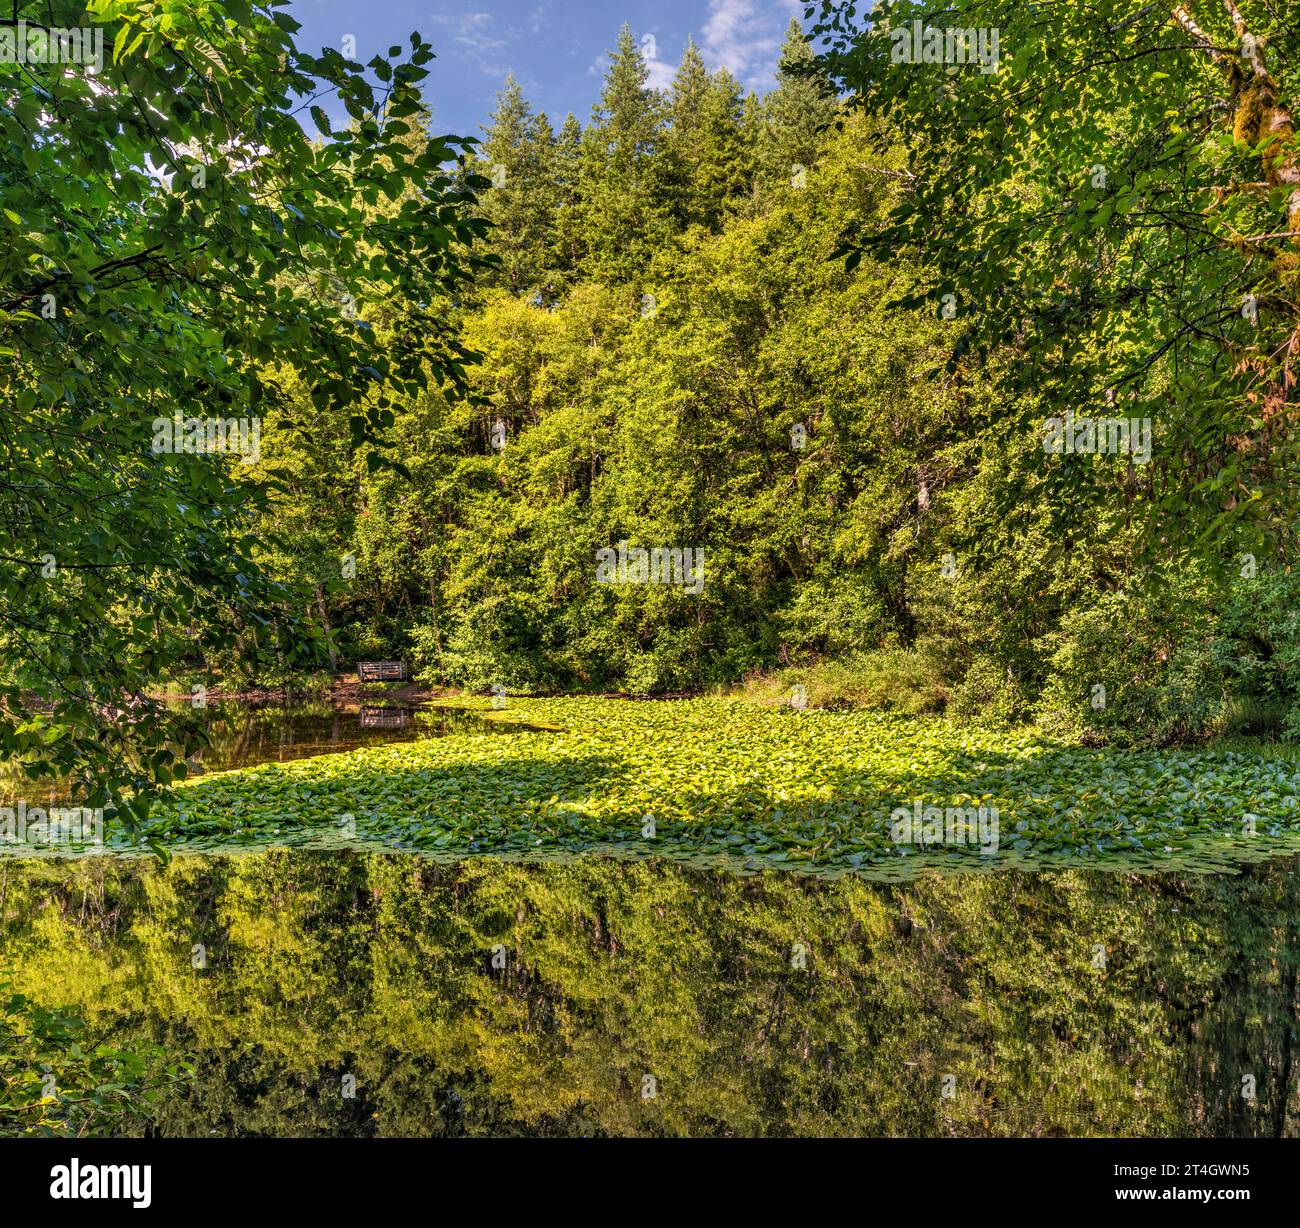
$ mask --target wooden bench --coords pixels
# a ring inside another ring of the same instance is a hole
[[[359,662],[357,668],[358,682],[362,685],[379,682],[406,682],[408,677],[405,663],[400,661],[389,661],[385,662]]]
[[[408,726],[409,712],[403,708],[389,708],[367,707],[362,706],[360,710],[360,724],[362,728],[400,729]]]

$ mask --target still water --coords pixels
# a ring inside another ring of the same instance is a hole
[[[662,861],[631,863],[592,857],[538,866],[483,858],[442,865],[415,855],[281,850],[243,855],[0,863],[0,964],[35,1001],[74,1008],[96,1037],[125,1048],[156,1043],[196,1064],[194,1082],[167,1094],[148,1129],[164,1135],[867,1135],[1294,1135],[1300,1132],[1295,1063],[1300,965],[1300,863],[1282,858],[1232,875],[1126,874],[1087,871],[922,877],[906,886],[778,873],[740,876]]]
[[[489,733],[508,729],[470,712],[458,709],[375,704],[368,706],[334,707],[328,704],[290,706],[223,703],[214,705],[205,728],[211,744],[190,761],[196,772],[220,771],[350,751],[361,747],[408,741],[460,732]]]
[[[1296,1060],[1300,998],[1300,858],[1284,857],[1220,873],[1060,871],[922,875],[909,884],[775,872],[746,875],[665,859],[632,862],[593,855],[537,864],[484,857],[442,862],[409,852],[272,850],[178,856],[165,866],[154,858],[0,859],[0,971],[35,1003],[81,1016],[89,1040],[137,1053],[156,1046],[195,1070],[128,1131],[190,1136],[555,1135],[907,1136],[990,1135],[1236,1136],[1300,1134]],[[347,710],[225,706],[210,713],[211,746],[193,765],[209,772],[493,725],[467,713],[394,707]]]
[[[355,749],[468,731],[480,733],[509,732],[511,727],[484,720],[474,713],[457,709],[377,703],[366,706],[334,706],[327,702],[290,705],[225,701],[212,703],[204,715],[203,728],[210,744],[187,760],[193,775],[346,752]],[[0,805],[13,805],[20,797],[32,805],[79,804],[60,782],[25,783],[15,772],[0,769]]]

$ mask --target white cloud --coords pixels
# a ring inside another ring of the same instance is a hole
[[[436,13],[431,16],[433,24],[447,30],[454,46],[485,74],[494,77],[504,77],[510,68],[499,58],[507,45],[507,39],[498,32],[493,14],[477,11],[454,14]]]
[[[789,19],[802,4],[795,5],[786,0],[773,3],[762,0],[709,0],[709,14],[701,30],[701,50],[707,62],[716,67],[724,67],[745,84],[766,84],[773,73]]]
[[[653,89],[662,90],[671,85],[676,73],[676,67],[664,61],[656,60],[647,65],[649,71],[648,84]]]
[[[658,90],[666,89],[672,82],[676,73],[676,66],[665,60],[657,57],[653,59],[647,58],[646,63],[648,74],[648,84],[650,88]]]

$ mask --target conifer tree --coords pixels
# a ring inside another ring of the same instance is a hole
[[[797,19],[792,17],[783,46],[778,68],[778,87],[764,100],[759,131],[757,156],[760,176],[766,184],[789,179],[795,166],[810,167],[815,161],[821,133],[833,119],[838,107],[836,95],[828,79],[820,68]]]
[[[654,159],[660,136],[660,99],[648,85],[648,70],[630,27],[623,26],[583,148],[581,178],[583,223],[589,246],[587,265],[591,277],[609,284],[635,282],[642,275],[653,254],[667,236],[667,203],[656,189]]]
[[[558,301],[573,285],[587,249],[584,236],[579,179],[581,171],[583,127],[571,111],[566,116],[555,143],[553,161],[553,178],[556,200],[554,223],[549,239],[548,260],[550,280],[543,292],[548,302]]]
[[[557,202],[553,179],[554,137],[546,115],[535,115],[512,74],[500,94],[483,147],[481,173],[494,184],[484,197],[484,214],[493,225],[492,246],[502,263],[488,281],[515,294],[532,295],[546,280],[546,254]]]
[[[723,222],[725,202],[745,190],[748,178],[741,126],[742,110],[740,86],[725,69],[711,75],[695,43],[689,40],[668,97],[660,177],[666,188],[674,222],[681,229],[698,224],[717,231]]]

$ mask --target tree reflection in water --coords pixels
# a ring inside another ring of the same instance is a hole
[[[1081,872],[924,877],[907,886],[770,873],[746,878],[662,861],[627,863],[595,858],[534,866],[484,858],[443,865],[414,855],[276,852],[154,861],[0,862],[0,963],[37,1002],[73,1006],[119,1046],[155,1041],[197,1062],[197,1081],[165,1101],[153,1128],[164,1134],[213,1135],[1293,1135],[1299,1132],[1295,1065],[1300,862],[1286,858],[1231,876]],[[205,948],[206,968],[192,967],[194,945]]]

